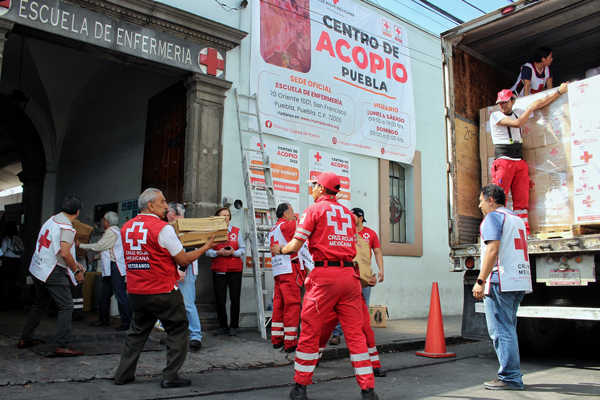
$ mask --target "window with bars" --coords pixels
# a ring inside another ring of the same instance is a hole
[[[406,172],[404,167],[395,162],[390,162],[389,169],[389,210],[390,232],[390,243],[406,243]]]

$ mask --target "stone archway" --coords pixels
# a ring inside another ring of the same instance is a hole
[[[43,145],[36,128],[26,114],[14,103],[5,96],[0,94],[0,110],[3,110],[3,116],[0,120],[0,127],[8,133],[18,148],[23,170],[17,175],[23,184],[22,202],[24,219],[21,232],[21,236],[25,245],[25,251],[22,257],[23,264],[27,265],[34,251],[38,233],[41,225],[41,221],[44,179],[46,172],[46,159]]]

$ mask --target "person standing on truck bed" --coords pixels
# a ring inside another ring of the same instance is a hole
[[[497,103],[501,110],[494,112],[490,115],[490,126],[492,139],[495,149],[495,159],[491,168],[492,182],[502,188],[507,197],[510,189],[512,193],[513,207],[514,212],[524,220],[528,236],[531,232],[528,220],[529,198],[529,183],[528,166],[522,155],[522,139],[521,128],[527,121],[532,112],[549,104],[568,91],[567,83],[562,83],[558,90],[530,104],[525,110],[514,108],[515,98],[511,90],[505,89],[498,93]]]
[[[540,92],[544,90],[553,88],[553,79],[550,67],[553,60],[552,50],[548,47],[544,46],[537,49],[534,55],[534,62],[529,62],[524,64],[521,69],[518,79],[511,89],[517,98]]]
[[[520,361],[516,327],[518,307],[525,294],[532,292],[531,273],[523,220],[505,207],[506,196],[499,186],[492,184],[481,189],[479,207],[485,216],[480,228],[482,238],[480,251],[482,264],[477,281],[473,288],[473,295],[476,300],[483,300],[488,331],[493,343],[500,365],[497,379],[483,383],[486,390],[520,390],[524,388],[520,366]]]

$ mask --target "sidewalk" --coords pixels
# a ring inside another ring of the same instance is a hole
[[[89,324],[97,319],[97,313],[85,313],[85,321],[73,321],[71,345],[76,349],[86,351],[86,356],[71,358],[57,358],[49,356],[53,353],[56,319],[44,318],[36,331],[36,338],[45,339],[49,343],[24,350],[17,349],[17,341],[28,314],[29,308],[0,314],[0,386],[73,381],[86,381],[94,379],[112,379],[119,362],[120,353],[126,333],[114,331],[120,322],[114,319],[111,327],[90,327]],[[261,340],[259,331],[254,330],[239,330],[237,337],[221,336],[215,337],[209,332],[203,332],[202,349],[188,353],[187,359],[181,371],[183,375],[187,373],[198,373],[219,369],[234,370],[282,366],[294,363],[294,353],[288,354],[282,351],[273,349],[270,340]],[[427,317],[418,319],[388,320],[388,328],[374,328],[379,353],[423,349],[427,326]],[[138,364],[137,374],[146,377],[160,376],[166,362],[165,349],[158,341],[167,334],[155,331],[151,335]],[[444,327],[447,344],[460,342],[461,316],[444,317]],[[323,355],[324,359],[348,357],[348,350],[343,339],[339,346],[328,346]]]

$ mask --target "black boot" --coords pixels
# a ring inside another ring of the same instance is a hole
[[[365,389],[361,391],[362,399],[365,400],[379,400],[379,398],[377,394],[375,393],[374,388],[368,388],[370,389]]]
[[[388,374],[381,368],[375,368],[373,369],[374,373],[374,376],[377,377],[384,377]]]
[[[306,385],[301,385],[295,382],[290,392],[290,399],[295,400],[308,400],[308,398],[306,392]]]

